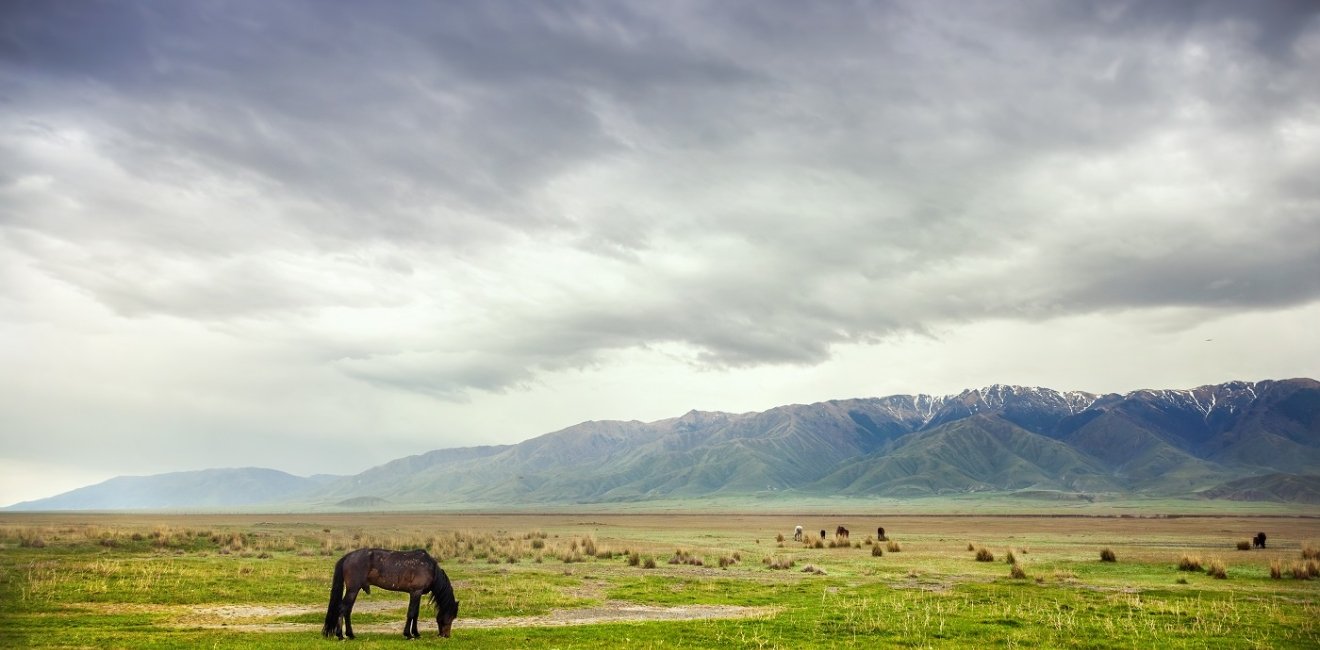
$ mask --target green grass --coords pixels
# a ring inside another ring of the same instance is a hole
[[[603,521],[584,516],[471,521],[472,528],[447,529],[409,517],[373,522],[374,538],[352,516],[319,523],[306,522],[252,523],[239,518],[205,522],[177,516],[166,531],[156,522],[121,519],[112,527],[80,521],[0,518],[0,647],[177,648],[208,647],[279,648],[324,643],[318,633],[339,543],[434,548],[456,587],[463,612],[452,639],[439,640],[424,609],[422,643],[456,647],[658,648],[957,647],[1307,648],[1320,646],[1320,580],[1271,580],[1267,571],[1271,559],[1297,560],[1304,545],[1320,538],[1320,525],[1310,520],[1210,519],[1136,524],[1116,519],[1019,521],[1014,519],[884,520],[904,551],[873,558],[869,547],[809,549],[793,542],[777,545],[774,535],[797,519],[622,517]],[[568,612],[609,611],[633,604],[661,608],[728,606],[761,608],[755,618],[600,623],[574,626],[512,625],[520,619]],[[360,634],[353,647],[400,645],[406,595],[374,589],[354,617]],[[996,549],[1013,549],[1029,578],[1012,580],[1004,562],[981,563],[966,548],[970,541]],[[1176,568],[1183,553],[1222,558],[1229,567],[1227,581]],[[1236,552],[1230,547],[1239,529],[1271,529],[1271,551]],[[557,558],[588,540],[615,557],[566,563]],[[655,570],[627,565],[625,549],[658,559]],[[680,549],[705,561],[705,567],[665,564]],[[793,569],[771,571],[760,560],[768,556],[794,559]],[[1098,548],[1114,547],[1118,562],[1099,562]],[[736,552],[742,559],[722,569],[715,562]],[[825,576],[801,572],[807,564],[825,569]]]

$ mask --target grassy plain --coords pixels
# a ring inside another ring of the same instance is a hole
[[[1320,574],[1320,523],[1320,518],[1276,516],[1042,516],[635,514],[456,514],[422,513],[332,514],[261,515],[0,514],[0,647],[297,647],[328,643],[319,634],[334,560],[349,549],[365,546],[430,549],[454,581],[463,608],[452,639],[437,639],[433,620],[423,616],[423,644],[451,647],[599,648],[604,647],[1073,647],[1320,648]],[[378,590],[358,600],[356,648],[401,644],[406,595]],[[1267,531],[1268,549],[1238,551],[1237,542]],[[1193,559],[1205,567],[1224,566],[1226,579],[1178,567]],[[811,533],[811,545],[790,539],[798,523]],[[831,534],[839,524],[853,532],[846,546]],[[876,543],[876,526],[884,526],[891,541]],[[1101,550],[1110,549],[1116,562],[1101,562]],[[995,560],[975,560],[983,547]],[[1013,578],[1010,551],[1022,577]],[[1314,550],[1310,571],[1303,552]],[[820,529],[830,533],[817,549]]]

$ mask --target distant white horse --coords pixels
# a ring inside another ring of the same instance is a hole
[[[794,541],[802,541],[803,535],[803,526],[799,525],[795,527],[794,537]]]

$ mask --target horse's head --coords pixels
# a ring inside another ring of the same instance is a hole
[[[452,606],[443,606],[438,609],[436,619],[439,635],[444,638],[449,638],[451,635],[452,624],[458,615],[459,605],[459,601],[453,599]]]

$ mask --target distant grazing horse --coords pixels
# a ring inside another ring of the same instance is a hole
[[[1253,547],[1258,548],[1264,549],[1266,546],[1266,534],[1263,532],[1259,532],[1253,539]]]
[[[820,532],[820,537],[823,541],[826,537],[826,532],[823,528]]]
[[[838,526],[836,529],[836,537],[840,537],[846,540],[849,536],[849,530],[842,526]]]
[[[436,612],[436,620],[440,636],[447,638],[451,636],[451,627],[458,614],[459,605],[448,577],[432,557],[423,550],[397,551],[372,548],[351,551],[340,559],[335,566],[329,603],[323,628],[323,636],[354,639],[351,621],[351,614],[359,589],[370,594],[370,586],[376,586],[387,590],[406,592],[411,596],[403,634],[408,639],[420,637],[417,626],[421,596],[428,593]]]
[[[877,527],[877,539],[880,541],[887,541],[887,538],[885,534],[885,529],[882,527]]]
[[[795,527],[794,536],[794,541],[802,541],[803,535],[803,526],[799,525]]]

